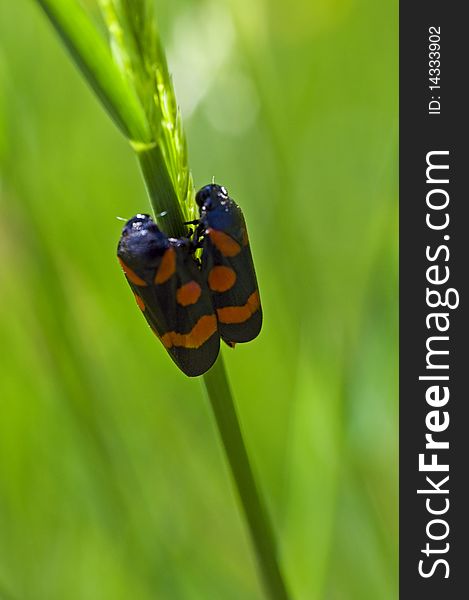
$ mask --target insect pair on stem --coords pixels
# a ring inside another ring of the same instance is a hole
[[[118,258],[138,304],[148,323],[179,368],[188,376],[202,375],[214,364],[219,352],[220,338],[233,348],[236,343],[251,341],[259,334],[262,323],[262,313],[257,283],[245,221],[241,209],[229,196],[225,188],[215,184],[209,184],[197,192],[196,199],[199,210],[199,219],[188,224],[196,225],[191,238],[170,238],[158,228],[149,215],[138,214],[125,224],[118,246]],[[201,260],[195,259],[195,250],[202,248]]]

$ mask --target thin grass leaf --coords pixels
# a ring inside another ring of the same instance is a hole
[[[137,94],[144,109],[151,131],[152,141],[159,146],[185,221],[194,219],[193,184],[188,165],[186,140],[172,82],[163,48],[159,37],[152,3],[145,0],[98,0],[101,11],[108,28],[113,56],[127,81]],[[138,144],[133,146],[138,154],[147,150]]]
[[[143,0],[128,1],[112,0],[97,0],[108,31],[109,43],[76,0],[37,0],[69,51],[72,58],[100,99],[110,116],[131,144],[138,158],[154,214],[161,228],[172,237],[186,235],[185,221],[194,219],[193,185],[188,166],[186,142],[172,84],[163,50],[160,43],[151,3]]]
[[[69,52],[72,58],[100,99],[108,113],[125,136],[129,139],[143,143],[149,143],[151,139],[150,128],[137,96],[133,90],[128,86],[112,59],[111,53],[104,39],[90,20],[81,6],[74,0],[38,0]]]
[[[123,132],[129,139],[138,157],[151,202],[162,229],[174,237],[185,233],[184,221],[192,217],[193,187],[187,160],[187,148],[181,120],[163,49],[161,45],[150,0],[97,0],[108,31],[110,51],[74,0],[38,0],[69,49],[73,58]],[[236,413],[221,354],[216,363],[204,377],[204,382],[247,522],[268,596],[273,600],[288,600],[288,594],[279,565],[275,540],[266,509],[253,474]],[[126,112],[135,107],[135,121]]]

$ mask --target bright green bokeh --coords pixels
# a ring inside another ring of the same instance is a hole
[[[262,334],[254,343],[223,351],[247,441],[276,526],[284,568],[295,600],[390,600],[397,597],[397,2],[364,0],[278,0],[158,1],[157,12],[187,130],[190,163],[197,188],[215,177],[243,207],[248,224],[266,318]],[[262,596],[251,549],[201,383],[182,376],[145,325],[114,257],[122,223],[115,219],[150,210],[134,156],[72,65],[34,1],[20,0],[0,4],[0,343],[0,599],[27,600],[260,600]]]

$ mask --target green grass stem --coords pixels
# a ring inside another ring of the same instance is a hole
[[[289,596],[286,587],[279,565],[275,539],[266,508],[256,482],[244,440],[221,353],[214,366],[203,376],[205,389],[212,408],[226,455],[244,512],[268,597],[274,600],[288,600]]]
[[[184,216],[170,177],[161,151],[161,147],[156,145],[146,147],[142,147],[137,150],[137,155],[149,198],[156,217],[163,230],[169,235],[173,237],[179,237],[186,234],[186,228],[184,224]]]
[[[186,231],[184,223],[191,211],[190,202],[193,197],[192,181],[187,164],[187,151],[182,125],[164,55],[154,23],[148,21],[152,14],[150,4],[142,0],[98,0],[109,34],[108,44],[75,0],[38,0],[68,49],[71,55],[117,125],[128,139],[137,155],[150,201],[160,226],[170,236],[182,236]],[[255,479],[241,431],[221,354],[214,366],[203,378],[204,383],[247,522],[269,600],[289,600],[279,566],[275,540],[266,509]]]

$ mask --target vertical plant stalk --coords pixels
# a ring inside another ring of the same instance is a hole
[[[232,474],[244,512],[266,590],[271,600],[289,600],[286,586],[279,565],[274,534],[269,520],[267,511],[256,483],[243,437],[226,373],[221,353],[219,358],[210,370],[203,376],[205,389],[212,408]]]
[[[163,50],[159,40],[152,12],[152,0],[97,0],[109,33],[108,44],[76,0],[37,0],[69,51],[71,56],[115,123],[131,144],[139,161],[149,198],[160,226],[167,234],[177,237],[186,233],[184,222],[192,218],[193,190],[192,180],[188,166],[186,142]],[[266,509],[257,486],[243,438],[221,353],[215,364],[204,376],[204,383],[246,519],[267,594],[270,600],[288,600],[289,596],[278,563],[276,543]]]
[[[186,235],[186,228],[184,224],[184,217],[163,157],[161,152],[161,148],[155,144],[147,146],[138,145],[134,145],[144,180],[149,199],[153,209],[156,218],[161,227],[169,236],[176,237],[180,237]]]

